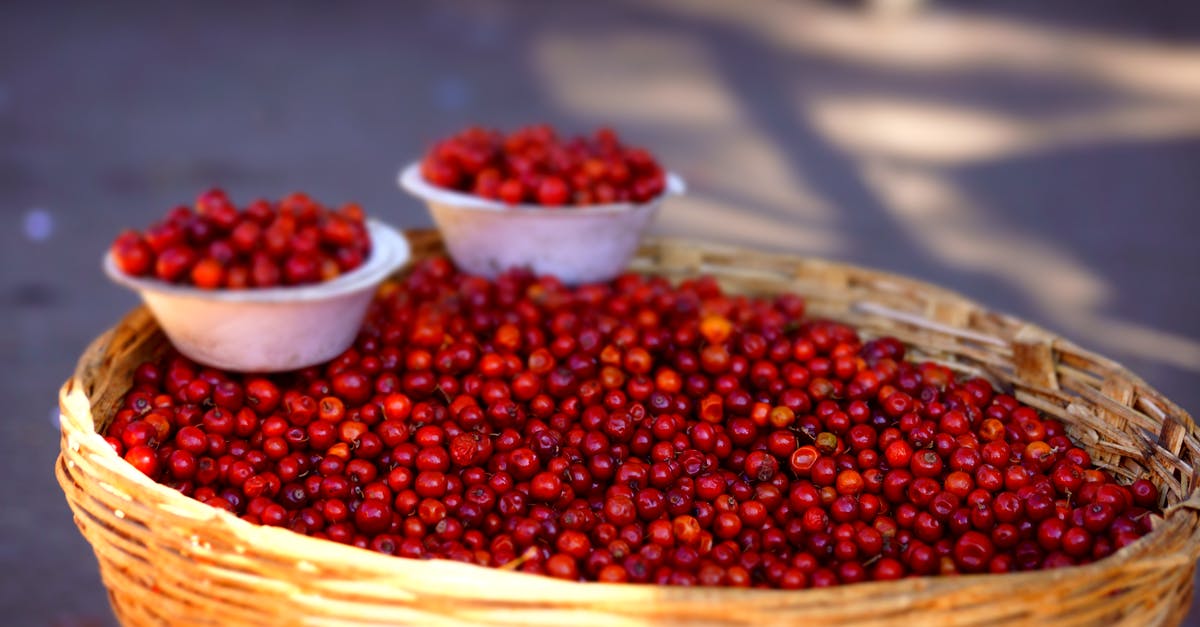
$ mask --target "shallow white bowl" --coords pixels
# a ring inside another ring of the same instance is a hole
[[[568,285],[608,280],[622,272],[635,251],[641,234],[651,221],[666,196],[684,194],[686,187],[682,179],[673,173],[668,174],[664,193],[647,203],[619,203],[581,207],[549,208],[530,204],[512,205],[434,186],[422,177],[419,163],[412,163],[401,171],[398,180],[402,188],[425,201],[455,263],[467,272],[492,278],[509,268],[522,267],[539,274],[553,274]]]
[[[106,274],[115,282],[138,292],[174,346],[185,356],[200,363],[224,369],[248,372],[270,372],[291,370],[317,364],[332,359],[352,344],[376,289],[386,277],[407,262],[410,256],[410,247],[404,236],[388,225],[370,219],[367,224],[372,247],[370,256],[361,266],[331,281],[302,286],[236,290],[206,290],[168,283],[151,278],[129,276],[120,271],[110,253],[106,254],[103,263]]]

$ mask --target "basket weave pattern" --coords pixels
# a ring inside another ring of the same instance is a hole
[[[756,625],[795,621],[879,624],[908,620],[924,624],[1178,624],[1188,610],[1200,540],[1200,494],[1195,494],[1200,443],[1192,417],[1119,365],[1025,322],[989,311],[953,293],[906,278],[825,261],[658,239],[643,244],[632,269],[676,279],[710,273],[730,292],[753,294],[798,293],[806,298],[810,315],[836,319],[856,326],[865,337],[892,335],[904,341],[917,359],[929,359],[1011,389],[1018,399],[1062,420],[1097,463],[1124,481],[1149,476],[1162,491],[1167,513],[1149,536],[1108,558],[1082,567],[1030,573],[910,579],[803,591],[709,589],[570,582],[440,560],[422,561],[391,557],[246,522],[152,482],[116,456],[99,435],[127,389],[136,365],[161,353],[167,342],[146,309],[137,309],[91,345],[59,395],[63,414],[62,451],[55,471],[82,533],[92,544],[117,618],[126,624],[477,624],[604,625],[667,624]],[[436,232],[409,231],[415,260],[444,252]]]

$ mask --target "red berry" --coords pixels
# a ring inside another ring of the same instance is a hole
[[[1132,495],[1133,501],[1138,507],[1149,508],[1154,508],[1158,506],[1159,493],[1157,487],[1152,483],[1145,479],[1137,479],[1130,487],[1130,491]]]
[[[954,548],[954,560],[957,567],[964,572],[973,573],[984,572],[989,566],[994,554],[994,547],[989,537],[976,531],[968,531],[957,539]]]
[[[170,282],[177,281],[187,274],[196,260],[195,252],[190,248],[183,246],[174,246],[161,252],[156,260],[155,273],[159,279]]]
[[[943,464],[941,457],[935,452],[931,450],[923,450],[914,455],[910,464],[910,471],[917,477],[937,477],[942,472]]]
[[[459,186],[461,179],[461,174],[456,166],[444,160],[432,159],[427,159],[422,162],[421,169],[422,175],[425,179],[437,186],[454,189]]]
[[[210,190],[197,198],[195,214],[185,207],[172,210],[165,221],[154,224],[141,235],[134,231],[123,232],[113,243],[113,259],[124,273],[138,275],[152,274],[161,280],[191,284],[204,289],[236,289],[310,283],[332,279],[361,265],[369,254],[370,244],[361,209],[334,211],[321,206],[302,194],[286,196],[277,208],[264,201],[257,201],[239,212],[222,190]]]
[[[140,472],[152,479],[157,479],[160,466],[157,454],[154,448],[143,444],[129,448],[125,454],[124,459]]]
[[[203,289],[216,289],[224,283],[225,272],[222,264],[215,259],[211,258],[205,258],[196,263],[192,268],[190,275],[192,284]]]
[[[116,238],[112,247],[113,258],[118,268],[126,274],[134,276],[142,276],[148,274],[154,264],[154,252],[146,242],[134,231],[125,231]]]
[[[509,204],[520,204],[524,199],[525,191],[520,181],[516,179],[507,179],[501,183],[497,190],[500,200]]]
[[[567,185],[563,180],[556,177],[548,177],[543,179],[538,188],[537,195],[538,203],[547,206],[558,206],[566,203],[569,197],[569,189]]]
[[[374,499],[367,499],[360,504],[354,515],[355,525],[362,534],[375,534],[384,532],[390,527],[392,520],[392,512],[390,504],[385,501]]]

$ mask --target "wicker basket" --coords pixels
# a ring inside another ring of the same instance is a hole
[[[1167,512],[1147,537],[1108,558],[1086,566],[1032,573],[910,579],[795,592],[575,583],[440,560],[418,561],[386,556],[243,521],[150,481],[116,456],[97,433],[130,384],[132,368],[162,351],[166,341],[145,309],[138,309],[88,347],[73,378],[61,389],[63,431],[57,474],[82,533],[93,545],[116,616],[125,624],[361,624],[365,623],[599,625],[686,623],[724,625],[813,621],[867,624],[899,622],[973,624],[1025,623],[1177,625],[1188,611],[1200,541],[1200,494],[1193,494],[1200,443],[1191,417],[1119,365],[1021,321],[989,311],[953,293],[901,277],[825,261],[704,246],[682,241],[654,240],[642,246],[633,268],[676,278],[709,272],[731,291],[758,294],[793,292],[806,296],[810,313],[851,323],[868,336],[893,335],[911,344],[919,355],[1012,388],[1019,399],[1063,420],[1097,463],[1125,480],[1149,475],[1161,489]],[[443,252],[435,232],[410,232],[416,259]]]

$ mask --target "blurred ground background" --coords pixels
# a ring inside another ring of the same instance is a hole
[[[9,2],[0,6],[0,343],[7,366],[0,387],[6,410],[0,426],[0,615],[11,625],[105,625],[112,621],[90,549],[77,532],[51,471],[59,440],[52,420],[57,390],[88,341],[136,304],[134,296],[104,281],[97,260],[119,227],[142,225],[215,183],[242,200],[303,189],[328,202],[356,199],[377,215],[400,225],[430,225],[422,209],[393,185],[395,171],[438,137],[474,122],[506,127],[542,120],[580,131],[606,122],[654,151],[689,180],[692,193],[666,207],[655,228],[660,232],[839,259],[909,274],[956,289],[994,308],[1024,317],[1121,361],[1192,413],[1200,411],[1200,216],[1200,5],[1185,2],[977,1],[932,4],[926,11],[890,16],[839,3],[685,1],[632,2],[246,3]]]

